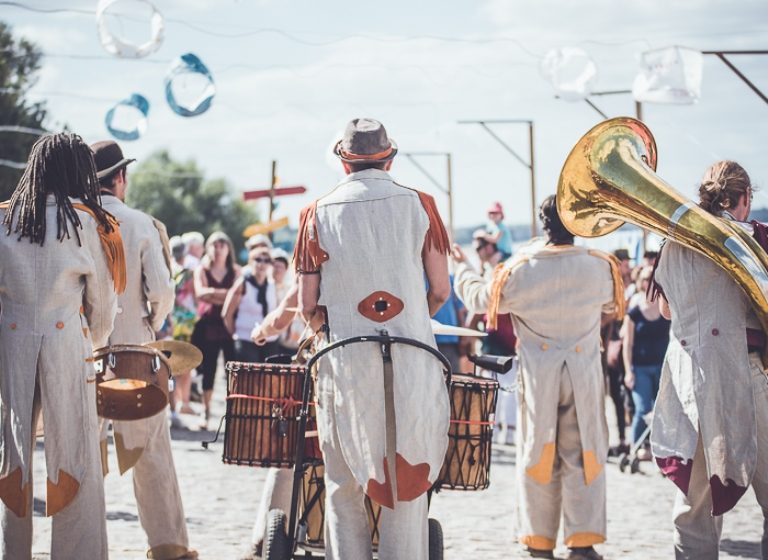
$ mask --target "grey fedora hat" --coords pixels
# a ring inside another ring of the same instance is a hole
[[[397,145],[388,135],[382,123],[374,119],[366,118],[358,118],[349,122],[342,138],[334,147],[334,153],[343,161],[350,163],[363,163],[387,161],[393,159],[397,153]]]
[[[119,145],[115,142],[111,140],[96,142],[90,146],[93,154],[97,172],[97,178],[100,179],[107,177],[136,160],[131,158],[125,158]]]

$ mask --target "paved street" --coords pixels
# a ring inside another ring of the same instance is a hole
[[[221,461],[222,439],[207,450],[201,448],[200,441],[213,434],[190,430],[173,430],[173,451],[185,506],[192,546],[199,551],[201,560],[240,559],[247,553],[254,517],[266,470],[223,465]],[[507,559],[516,557],[522,549],[513,542],[511,527],[514,499],[514,470],[515,448],[509,445],[496,445],[494,452],[491,487],[485,492],[442,492],[433,499],[430,515],[441,522],[445,537],[445,559],[452,560],[471,558]],[[607,466],[608,484],[608,542],[599,548],[607,559],[656,559],[671,558],[671,506],[673,498],[673,485],[662,478],[649,462],[642,464],[643,474],[621,474],[615,462]],[[119,477],[114,454],[110,453],[111,472],[106,479],[107,510],[110,551],[112,560],[137,560],[145,557],[145,538],[138,521],[130,475]],[[760,558],[760,541],[762,521],[754,495],[751,491],[725,519],[721,559]],[[35,558],[49,558],[50,520],[43,516],[44,502],[35,500]],[[36,496],[44,499],[44,457],[41,444],[35,454]],[[222,413],[224,384],[221,377],[217,380],[218,414]],[[561,547],[555,552],[562,558],[566,556],[567,550]],[[193,427],[196,419],[186,415],[184,419]]]

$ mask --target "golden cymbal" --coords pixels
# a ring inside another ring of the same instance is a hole
[[[166,357],[171,369],[171,375],[174,376],[181,374],[186,373],[200,365],[203,357],[201,351],[195,346],[187,342],[175,340],[161,340],[144,343],[143,346],[155,349],[161,353]]]

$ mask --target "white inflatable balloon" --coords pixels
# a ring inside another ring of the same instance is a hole
[[[671,104],[692,104],[697,102],[701,95],[703,56],[701,52],[684,47],[675,46],[644,52],[641,56],[641,69],[634,81],[632,91],[636,100],[640,102]]]
[[[573,47],[561,47],[549,51],[542,60],[541,67],[542,74],[549,80],[561,98],[571,101],[582,100],[590,95],[597,77],[597,66],[587,52],[581,49]]]
[[[164,19],[162,15],[152,3],[146,0],[99,0],[96,13],[97,26],[101,44],[107,52],[121,58],[142,58],[158,50],[162,43],[164,31]],[[141,44],[133,44],[112,33],[107,22],[112,6],[130,3],[139,3],[149,7],[151,14],[150,18],[151,36],[149,40]]]

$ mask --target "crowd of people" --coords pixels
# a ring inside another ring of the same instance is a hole
[[[373,559],[371,533],[364,503],[366,496],[380,505],[378,559],[428,560],[428,493],[438,479],[446,454],[451,414],[443,367],[425,347],[440,346],[462,371],[462,341],[452,338],[435,341],[430,317],[443,312],[444,321],[485,326],[484,352],[518,356],[515,424],[506,410],[500,416],[504,428],[514,425],[517,470],[514,532],[529,558],[553,558],[561,523],[569,560],[601,560],[595,547],[607,539],[605,464],[609,455],[605,402],[606,376],[623,439],[631,404],[632,443],[641,443],[650,434],[650,455],[678,489],[674,506],[675,556],[681,559],[716,559],[723,517],[752,485],[765,515],[768,511],[768,385],[762,361],[767,341],[749,299],[729,273],[708,258],[673,240],[632,271],[625,251],[611,255],[579,246],[559,214],[557,196],[546,197],[538,212],[545,234],[512,253],[500,203],[490,206],[488,227],[474,236],[473,247],[483,268],[477,271],[458,244],[453,246],[431,195],[397,184],[389,174],[398,149],[380,121],[354,118],[334,148],[346,178],[302,211],[293,262],[262,235],[247,240],[248,265],[238,266],[232,242],[224,233],[189,233],[169,239],[162,223],[125,204],[130,162],[115,141],[87,145],[73,133],[44,136],[34,145],[24,174],[9,202],[0,204],[0,264],[0,558],[30,558],[32,540],[32,459],[39,413],[46,419],[47,514],[52,515],[52,558],[108,558],[104,489],[109,423],[121,474],[132,469],[139,519],[147,537],[149,559],[194,560],[173,461],[166,410],[139,420],[98,419],[95,349],[152,343],[157,335],[191,342],[201,350],[200,389],[206,428],[219,358],[252,362],[295,349],[302,330],[312,333],[315,352],[332,345],[313,371],[317,430],[325,471],[325,556],[331,560]],[[763,252],[768,248],[768,227],[747,223],[753,188],[747,172],[726,160],[708,168],[700,188],[701,215],[750,231]],[[192,413],[191,372],[177,372],[173,414]],[[413,345],[371,344],[358,338],[385,334],[412,339]],[[269,493],[283,494],[291,479],[274,471]],[[264,510],[274,497],[264,494]],[[692,210],[684,204],[675,215]]]
[[[192,343],[202,352],[203,360],[196,370],[199,383],[193,385],[192,372],[185,372],[175,376],[176,386],[171,404],[171,422],[173,427],[184,428],[189,424],[180,420],[179,414],[197,415],[191,399],[200,400],[203,406],[200,428],[208,429],[215,376],[220,360],[259,363],[274,355],[291,355],[296,351],[304,324],[297,318],[285,332],[268,337],[257,345],[251,334],[287,294],[293,284],[293,278],[290,272],[290,257],[283,249],[275,248],[267,235],[257,234],[246,240],[247,264],[242,267],[237,263],[234,244],[225,233],[216,230],[206,239],[198,231],[170,237],[169,244],[173,260],[171,264],[176,297],[173,308],[157,338],[170,338]]]

